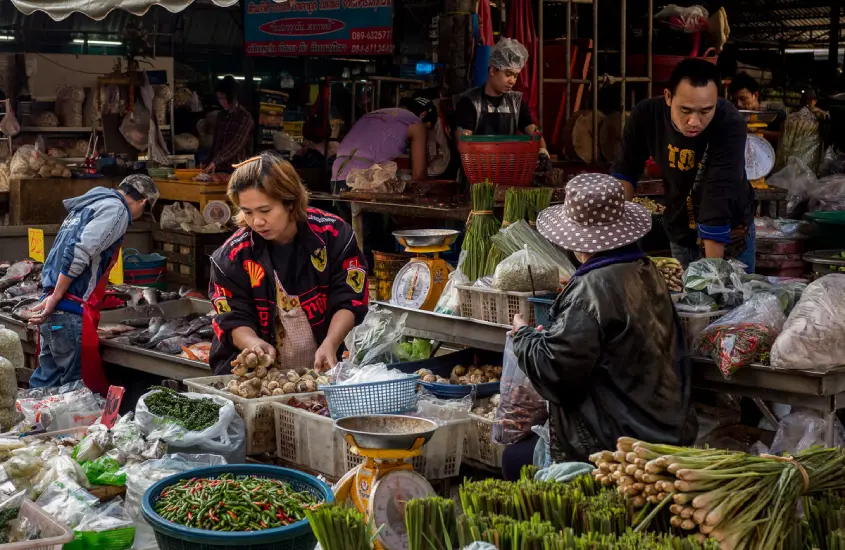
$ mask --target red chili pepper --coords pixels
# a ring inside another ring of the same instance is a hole
[[[188,512],[187,516],[189,521],[192,520],[193,514],[190,512]]]
[[[267,526],[263,520],[258,523],[262,526],[260,527],[267,528]]]
[[[230,511],[227,512],[233,519],[237,521],[238,517],[234,512],[230,510]]]

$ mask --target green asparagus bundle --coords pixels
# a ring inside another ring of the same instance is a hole
[[[805,535],[807,542],[806,549],[817,548],[821,550],[830,550],[826,543],[829,534],[839,530],[845,530],[845,497],[839,494],[831,493],[826,493],[821,495],[804,497],[803,506],[806,519]]]
[[[338,505],[324,505],[312,510],[306,510],[306,516],[322,550],[373,550],[373,532],[364,514],[352,508],[343,507]]]
[[[493,215],[494,199],[494,187],[486,182],[470,186],[472,209],[467,225],[467,229],[461,249],[466,252],[466,257],[461,266],[461,271],[473,282],[484,275],[485,266],[492,243],[491,238],[498,232],[500,224]]]
[[[744,453],[711,449],[699,449],[645,443],[628,438],[619,438],[616,452],[604,451],[590,457],[597,467],[593,474],[602,485],[617,485],[617,490],[636,501],[643,498],[656,505],[654,510],[638,524],[637,529],[644,529],[660,509],[671,503],[669,508],[672,513],[671,525],[693,533],[697,532],[718,540],[722,550],[744,549],[765,550],[780,548],[793,537],[797,526],[796,505],[800,496],[845,489],[845,451],[839,449],[811,448],[793,457],[755,456]]]
[[[414,499],[408,502],[405,507],[405,522],[409,543],[408,550],[451,550],[458,539],[455,509],[455,501],[439,497],[428,497],[421,499]]]
[[[529,211],[529,207],[533,200],[532,189],[521,189],[510,186],[506,193],[503,218],[501,226],[502,230],[514,223],[527,217]],[[485,264],[484,275],[493,275],[497,265],[509,254],[506,254],[494,244],[490,248]]]

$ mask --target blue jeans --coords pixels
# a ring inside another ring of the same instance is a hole
[[[40,343],[39,365],[31,377],[30,382],[30,388],[61,386],[81,379],[81,358],[82,316],[78,314],[58,311],[52,314],[50,318],[39,327]]]
[[[752,223],[746,236],[746,249],[734,259],[738,260],[747,266],[746,273],[754,273],[756,261],[756,229],[753,223]],[[698,247],[688,247],[674,243],[670,243],[672,256],[678,260],[682,265],[686,269],[690,263],[702,259],[702,250]]]

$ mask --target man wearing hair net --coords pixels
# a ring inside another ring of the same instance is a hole
[[[466,135],[514,135],[518,133],[533,134],[537,127],[531,115],[530,110],[523,100],[523,93],[512,90],[528,59],[528,50],[516,40],[502,37],[493,48],[488,65],[488,77],[484,86],[471,89],[459,95],[456,107],[456,123],[459,133]],[[541,146],[539,158],[542,164],[548,164],[549,157],[545,142],[541,137]]]

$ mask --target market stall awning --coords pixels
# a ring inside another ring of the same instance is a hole
[[[11,0],[17,9],[28,15],[40,10],[57,22],[65,19],[75,12],[81,13],[95,20],[102,20],[113,10],[120,9],[139,16],[145,14],[151,6],[158,5],[173,13],[180,12],[189,6],[195,0]],[[237,4],[238,0],[207,0],[220,7],[227,7]]]

